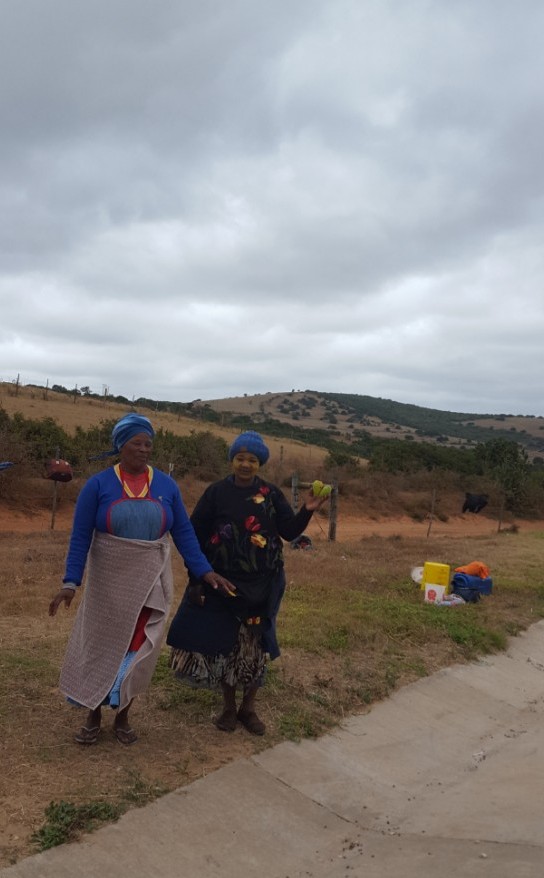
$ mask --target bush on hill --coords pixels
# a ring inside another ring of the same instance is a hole
[[[425,474],[451,473],[460,491],[491,492],[496,496],[496,506],[521,515],[540,516],[544,511],[544,468],[530,464],[525,450],[515,441],[497,438],[468,449],[390,439],[378,439],[365,435],[360,440],[347,444],[327,435],[325,431],[305,431],[273,420],[257,426],[266,435],[297,437],[307,444],[311,437],[329,452],[323,466],[328,476],[344,483],[343,489],[364,477],[360,457],[368,460],[368,473],[415,477],[423,484]],[[85,477],[111,463],[111,458],[93,462],[92,458],[111,447],[110,435],[114,420],[105,420],[87,429],[76,427],[73,437],[51,418],[29,419],[17,413],[11,417],[0,407],[0,458],[17,463],[16,473],[4,472],[0,478],[0,498],[5,499],[13,495],[14,485],[26,477],[42,475],[45,460],[58,455],[70,461],[76,477]],[[199,480],[212,481],[228,473],[227,442],[210,431],[193,431],[189,435],[179,436],[162,428],[157,431],[154,446],[153,461],[156,466],[180,478],[190,475]],[[240,418],[239,428],[255,427],[250,419]]]
[[[86,476],[112,463],[112,458],[96,461],[91,459],[111,448],[111,432],[115,420],[100,421],[100,425],[85,429],[77,427],[72,437],[50,417],[39,420],[28,419],[19,414],[10,417],[0,409],[0,456],[17,464],[16,478],[20,481],[22,475],[42,475],[45,461],[56,456],[69,460],[76,476]],[[168,471],[171,467],[175,477],[182,477],[190,473],[197,478],[208,480],[219,478],[227,472],[227,444],[224,439],[206,431],[194,432],[187,436],[178,436],[162,428],[157,431],[154,442],[153,461],[158,468]],[[0,489],[12,480],[6,478],[8,471],[2,477]]]

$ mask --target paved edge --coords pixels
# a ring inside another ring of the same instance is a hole
[[[252,758],[239,760],[141,809],[130,811],[117,823],[97,831],[82,842],[52,849],[0,871],[1,878],[117,878],[120,870],[164,878],[189,873],[197,878],[263,878],[335,878],[352,875],[368,878],[436,878],[439,871],[477,878],[540,878],[544,873],[544,840],[542,836],[544,781],[540,768],[544,742],[544,621],[510,641],[506,652],[466,665],[450,667],[401,689],[366,713],[349,719],[339,729],[317,740],[280,744]]]

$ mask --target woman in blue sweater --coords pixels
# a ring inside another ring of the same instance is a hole
[[[62,603],[68,608],[86,573],[86,585],[68,645],[60,677],[60,688],[71,703],[88,708],[86,720],[74,739],[81,744],[95,744],[101,728],[102,706],[107,704],[116,709],[113,732],[122,744],[132,744],[138,739],[129,722],[129,711],[133,698],[145,690],[151,678],[160,650],[173,592],[170,558],[170,536],[196,581],[206,582],[211,589],[226,592],[232,589],[230,583],[216,573],[201,550],[175,480],[148,464],[155,431],[147,418],[133,412],[121,419],[112,430],[113,454],[119,455],[119,463],[91,477],[83,487],[77,501],[62,587],[50,603],[49,614],[53,617]]]

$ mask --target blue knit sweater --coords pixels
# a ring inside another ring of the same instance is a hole
[[[171,477],[159,470],[153,469],[148,497],[141,499],[126,498],[121,483],[112,467],[91,477],[82,488],[77,501],[63,581],[81,585],[88,553],[95,530],[126,538],[150,540],[160,539],[165,533],[169,532],[188,569],[196,579],[213,569],[201,550],[177,484]]]

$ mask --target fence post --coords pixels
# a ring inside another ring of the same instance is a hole
[[[504,496],[501,498],[501,502],[499,512],[498,522],[497,533],[501,532],[503,520],[505,503]]]
[[[432,493],[431,504],[431,508],[429,518],[429,523],[427,533],[427,538],[429,538],[431,532],[432,526],[434,519],[435,506],[436,496],[436,488],[433,488]]]
[[[330,499],[329,525],[328,538],[329,541],[336,541],[337,512],[338,508],[338,482],[334,479],[332,482],[332,489]]]
[[[299,496],[298,485],[298,474],[293,472],[291,481],[292,501],[293,510],[296,514],[298,511]]]
[[[54,529],[56,514],[57,502],[58,482],[54,479],[53,485],[52,511],[50,529],[52,530]],[[60,457],[60,450],[57,446],[55,458],[57,461]]]

